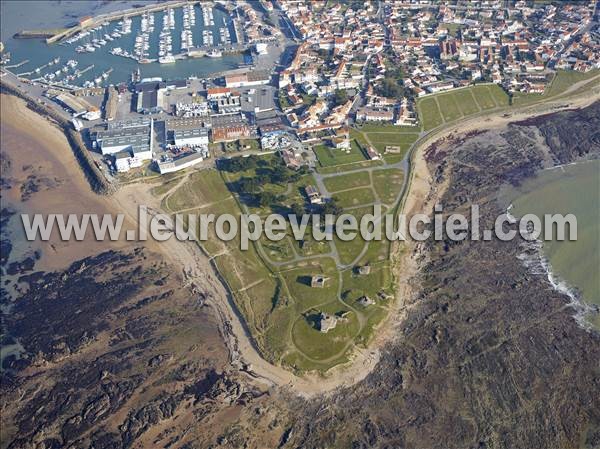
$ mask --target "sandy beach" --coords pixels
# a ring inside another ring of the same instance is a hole
[[[149,241],[144,243],[179,267],[186,285],[196,286],[208,295],[207,301],[219,319],[221,331],[230,351],[230,362],[248,374],[248,377],[270,385],[282,387],[305,397],[331,392],[337,388],[351,386],[367,376],[378,362],[381,348],[398,335],[395,331],[405,315],[403,308],[406,300],[415,291],[411,281],[417,269],[415,245],[410,242],[395,245],[394,252],[395,275],[398,287],[395,310],[381,327],[368,350],[355,350],[351,362],[330,370],[326,376],[311,376],[299,377],[281,367],[273,365],[261,357],[225,289],[213,269],[208,258],[194,242],[182,242],[173,238],[160,244]],[[26,107],[24,101],[4,95],[2,103],[4,143],[11,160],[11,177],[22,180],[28,176],[27,160],[36,160],[42,146],[47,155],[37,163],[58,178],[53,189],[37,193],[24,203],[27,211],[71,213],[125,213],[129,227],[136,224],[138,205],[147,205],[151,214],[160,212],[160,202],[150,194],[151,185],[142,183],[123,186],[113,196],[103,197],[92,193],[61,131],[55,126]],[[431,134],[419,142],[412,152],[412,172],[402,209],[404,213],[428,212],[439,192],[430,192],[430,177],[423,153],[434,141],[480,129],[491,129],[505,126],[511,122],[563,109],[586,106],[599,99],[596,93],[531,106],[506,114],[497,113],[465,120]],[[127,242],[60,242],[54,240],[41,244],[43,251],[40,268],[56,269],[73,260],[110,248],[118,249]],[[19,193],[14,189],[5,194],[11,201],[19,201]],[[570,90],[576,90],[579,86],[575,85]]]
[[[113,199],[93,193],[61,129],[26,106],[24,101],[13,96],[3,94],[1,101],[2,127],[2,154],[8,157],[10,165],[2,176],[10,182],[13,187],[2,191],[3,203],[17,208],[19,212],[31,214],[39,213],[74,214],[92,213],[103,214],[115,212]],[[61,241],[56,231],[48,242],[39,241],[31,242],[35,248],[41,250],[41,258],[35,268],[43,270],[55,270],[63,268],[71,262],[108,249],[122,249],[127,242],[97,241],[89,236],[83,241]],[[132,221],[124,227],[133,226]]]

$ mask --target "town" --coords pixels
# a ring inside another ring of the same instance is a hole
[[[214,7],[227,12],[232,31],[223,29],[219,46],[205,29],[202,48],[191,29],[197,15],[192,2],[167,3],[158,55],[150,55],[147,33],[141,31],[133,52],[121,49],[111,55],[139,62],[129,79],[76,86],[41,77],[17,76],[5,62],[2,77],[42,104],[56,110],[79,135],[100,177],[116,189],[144,182],[165,212],[241,213],[350,214],[359,220],[377,206],[390,213],[399,209],[409,181],[411,151],[421,140],[462,120],[484,118],[492,113],[508,117],[514,110],[581,91],[597,80],[600,63],[600,30],[594,20],[596,2],[472,1],[346,1],[262,0],[258,2],[227,1],[203,2],[199,14],[210,24]],[[366,346],[393,307],[395,289],[390,242],[315,241],[307,234],[299,242],[290,235],[278,242],[260,241],[244,252],[232,242],[207,241],[202,247],[229,288],[263,356],[298,371],[325,370],[346,361],[351,346]],[[244,52],[244,64],[209,76],[145,76],[148,65],[189,63],[217,56],[234,50]],[[61,37],[83,52],[93,51],[80,40],[86,38],[86,23],[98,27],[94,18],[87,18]],[[171,11],[183,7],[182,51],[173,47]],[[154,27],[153,10],[137,11],[144,30]],[[129,31],[128,19],[115,14],[120,33]]]
[[[167,80],[141,77],[139,67],[129,83],[122,82],[102,88],[62,89],[60,84],[48,83],[45,94],[73,115],[73,127],[89,135],[93,150],[102,155],[108,173],[122,173],[149,164],[161,174],[193,166],[211,156],[232,156],[215,150],[230,148],[229,142],[243,142],[237,146],[241,154],[264,151],[279,151],[288,166],[297,168],[302,163],[323,162],[318,153],[330,148],[348,153],[356,149],[371,161],[379,159],[382,153],[403,153],[398,145],[361,145],[360,139],[350,139],[349,125],[375,123],[412,127],[418,133],[460,116],[513,102],[527,101],[543,94],[559,70],[585,74],[600,66],[600,35],[591,27],[594,2],[558,5],[521,1],[512,2],[490,1],[460,2],[409,2],[261,1],[262,15],[272,24],[267,26],[252,5],[241,2],[216,2],[227,11],[236,11],[233,29],[238,31],[257,59],[287,31],[292,36],[286,43],[292,51],[289,59],[274,67],[257,70],[255,65],[215,79]],[[195,21],[193,3],[184,4],[184,24]],[[145,11],[142,16],[142,31],[154,26],[153,15]],[[167,35],[173,27],[173,9],[168,9],[164,19]],[[281,32],[268,17],[275,10],[281,11]],[[66,39],[74,44],[91,32],[84,30]],[[212,20],[212,9],[205,4],[200,9],[206,21]],[[193,41],[189,46],[182,40],[186,54],[194,54]],[[170,44],[160,57],[172,57]],[[120,26],[131,32],[131,18]],[[427,99],[443,92],[456,94]],[[312,148],[315,157],[306,157]],[[94,19],[84,17],[83,24]]]

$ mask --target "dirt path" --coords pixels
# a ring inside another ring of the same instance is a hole
[[[203,254],[197,244],[172,239],[157,245],[162,253],[180,267],[188,283],[198,285],[200,290],[207,293],[209,297],[208,303],[213,307],[221,322],[223,335],[230,350],[231,363],[257,380],[275,386],[287,388],[300,395],[307,397],[317,394],[326,394],[340,387],[350,386],[366,377],[377,364],[382,346],[398,335],[397,328],[405,316],[405,299],[414,294],[414,288],[410,281],[417,269],[417,264],[413,256],[414,247],[412,243],[394,244],[394,265],[398,291],[387,321],[380,326],[375,337],[368,350],[355,350],[350,362],[332,369],[324,376],[311,376],[299,377],[290,372],[263,359],[253,343],[250,334],[231,299],[212,267],[209,258]],[[466,120],[432,134],[421,140],[412,155],[412,166],[410,183],[401,209],[406,213],[423,212],[426,199],[430,192],[430,177],[422,152],[434,141],[452,134],[460,134],[476,129],[506,126],[509,122],[555,111],[558,105],[563,109],[569,107],[583,107],[598,99],[598,94],[592,95],[588,94],[568,101],[559,99],[546,103],[523,108],[506,116],[494,115]],[[157,211],[160,205],[144,185],[127,185],[114,195],[115,204],[133,219],[137,219],[137,206],[141,204],[147,205]]]

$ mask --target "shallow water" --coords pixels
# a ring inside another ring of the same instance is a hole
[[[600,161],[596,160],[541,171],[538,176],[525,182],[522,186],[510,190],[506,195],[507,200],[513,204],[512,212],[517,218],[531,212],[541,218],[546,214],[574,214],[577,219],[577,241],[557,241],[555,237],[551,240],[544,242],[543,249],[550,262],[554,273],[580,292],[584,300],[589,303],[600,305],[600,278],[598,274],[600,267]]]
[[[135,37],[140,29],[141,16],[132,18],[132,33],[109,42],[92,53],[76,53],[75,48],[90,41],[90,36],[72,44],[56,44],[48,45],[40,39],[13,39],[14,33],[23,30],[60,28],[87,14],[96,14],[129,8],[132,3],[141,4],[145,2],[74,2],[38,1],[33,2],[13,1],[4,1],[0,3],[1,12],[2,34],[1,39],[5,46],[5,51],[11,52],[12,57],[9,66],[29,60],[27,64],[9,70],[18,74],[29,72],[60,56],[60,63],[25,77],[32,79],[59,69],[70,59],[78,61],[77,69],[81,70],[94,64],[93,68],[70,83],[79,86],[85,81],[94,79],[109,69],[114,69],[101,85],[114,84],[128,81],[132,72],[139,67],[143,77],[161,77],[165,79],[179,79],[193,76],[204,77],[210,74],[236,68],[243,62],[243,55],[226,55],[220,58],[200,58],[180,60],[173,64],[140,64],[136,61],[108,53],[113,48],[118,47],[131,52],[135,41]],[[213,7],[214,26],[205,26],[199,6],[195,5],[196,25],[192,28],[195,46],[202,45],[202,29],[212,29],[216,40],[218,40],[218,28],[230,24],[231,20],[225,12]],[[176,27],[171,32],[173,40],[173,54],[179,53],[180,49],[183,18],[182,8],[174,9]],[[155,19],[154,31],[151,35],[150,58],[157,58],[159,34],[162,28],[162,19],[164,12],[154,13]],[[115,20],[95,35],[99,38],[104,34],[120,27]]]

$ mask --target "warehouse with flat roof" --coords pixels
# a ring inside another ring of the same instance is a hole
[[[177,129],[173,131],[174,135],[174,142],[176,146],[195,145],[209,145],[209,130],[206,128],[195,128],[193,129]]]
[[[94,137],[94,145],[101,150],[102,154],[113,154],[125,151],[130,152],[133,156],[143,160],[152,159],[153,139],[152,140],[153,128],[153,122],[149,120],[148,125],[129,126],[127,122],[120,126],[113,126],[106,130],[97,132]]]

